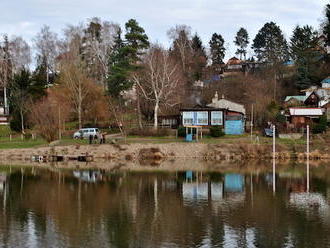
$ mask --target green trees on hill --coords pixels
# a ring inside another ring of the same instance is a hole
[[[218,66],[223,64],[224,63],[223,60],[225,56],[225,52],[226,50],[224,46],[225,42],[221,34],[214,33],[209,43],[210,47],[210,56],[212,61],[212,65],[214,66]]]
[[[307,25],[302,27],[296,26],[293,32],[292,36],[290,40],[290,55],[295,64],[297,68],[296,79],[296,87],[299,89],[304,89],[310,87],[318,79],[314,77],[316,73],[319,68],[319,64],[321,59],[321,54],[318,48],[318,33],[310,26]]]
[[[237,33],[234,42],[237,47],[238,45],[238,49],[236,50],[236,54],[240,56],[240,58],[241,60],[244,56],[244,59],[246,59],[247,47],[249,43],[249,36],[247,31],[245,28],[241,27]]]
[[[273,64],[277,64],[285,61],[289,59],[288,46],[287,42],[285,39],[282,31],[277,24],[273,22],[269,22],[264,25],[259,31],[253,41],[252,49],[253,48],[256,55],[259,60]]]
[[[325,18],[322,30],[324,35],[325,35],[326,39],[326,45],[329,46],[330,46],[330,4],[327,4],[325,8]]]
[[[132,19],[125,24],[126,35],[125,33],[125,40],[122,40],[121,33],[121,28],[117,31],[113,48],[109,61],[108,91],[110,95],[115,97],[119,97],[122,91],[127,90],[131,88],[133,83],[128,76],[139,67],[137,63],[140,59],[140,57],[149,46],[148,36],[145,34],[145,30],[138,24],[136,20]]]

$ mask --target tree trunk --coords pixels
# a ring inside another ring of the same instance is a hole
[[[143,128],[142,123],[141,109],[140,102],[140,97],[141,96],[137,95],[137,106],[138,116],[138,120],[139,128],[141,129]]]
[[[154,129],[157,129],[158,127],[158,114],[159,106],[159,102],[157,99],[155,104],[154,111]]]
[[[21,122],[21,128],[22,134],[25,134],[24,123],[24,117],[22,109],[20,112]]]
[[[78,97],[78,117],[79,129],[83,128],[82,127],[82,119],[81,115],[82,115],[81,111],[82,107],[82,98],[81,85],[79,82]]]

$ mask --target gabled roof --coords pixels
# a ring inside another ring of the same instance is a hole
[[[242,60],[239,59],[235,57],[233,57],[229,59],[227,63],[227,65],[237,65],[242,63]]]
[[[319,106],[322,107],[323,107],[329,103],[330,103],[330,100],[328,99],[324,100],[322,100],[319,102]]]
[[[304,95],[299,95],[295,96],[286,96],[285,101],[286,102],[291,101],[289,100],[294,99],[298,101],[303,102],[305,101],[307,97]]]
[[[321,83],[321,84],[326,83],[330,83],[330,76],[328,76],[328,77],[322,80]]]
[[[230,101],[226,99],[222,98],[212,102],[213,103],[206,105],[209,107],[217,108],[222,109],[227,109],[230,111],[238,112],[244,114],[244,116],[246,112],[244,107],[245,106],[231,101]]]
[[[321,116],[323,115],[322,110],[321,108],[289,108],[290,114],[292,116]]]

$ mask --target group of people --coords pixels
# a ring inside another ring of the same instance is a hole
[[[95,144],[93,143],[97,144],[97,143],[101,144],[105,144],[106,143],[106,139],[105,135],[106,135],[105,133],[101,133],[100,136],[89,135],[89,144]]]

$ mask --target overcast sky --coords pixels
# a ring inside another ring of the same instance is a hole
[[[241,26],[247,28],[251,41],[259,29],[268,21],[275,21],[282,29],[286,37],[290,36],[295,24],[303,25],[308,24],[318,28],[324,15],[324,7],[330,0],[229,0],[119,0],[1,0],[0,33],[6,33],[10,35],[19,35],[31,42],[32,38],[40,29],[42,25],[46,24],[50,26],[52,30],[61,33],[66,24],[76,24],[94,16],[123,25],[129,18],[134,18],[144,27],[152,42],[158,41],[168,47],[169,43],[166,32],[169,28],[177,24],[185,24],[191,26],[193,31],[199,34],[206,46],[213,32],[220,33],[224,37],[228,51],[226,58],[234,56],[235,48],[233,42],[236,33]]]

